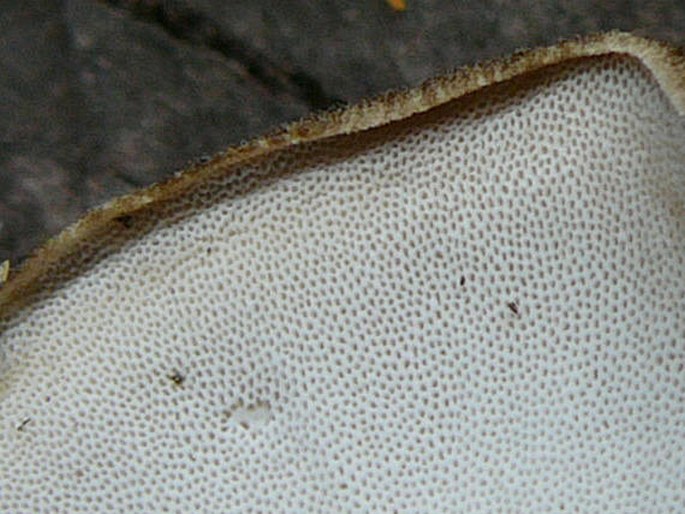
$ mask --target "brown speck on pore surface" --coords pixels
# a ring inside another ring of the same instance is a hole
[[[168,377],[172,382],[175,386],[179,386],[183,385],[186,379],[186,378],[183,374],[178,371],[175,371],[169,375],[168,376]]]
[[[512,313],[518,317],[520,314],[519,306],[518,306],[517,302],[513,301],[507,303],[507,307]]]
[[[19,431],[23,431],[31,421],[31,418],[26,417],[17,425],[16,430]]]
[[[682,504],[683,431],[685,300],[685,220],[678,216],[685,194],[685,64],[681,53],[664,45],[616,32],[526,52],[434,79],[420,87],[305,120],[195,166],[170,181],[111,202],[46,244],[0,290],[0,512],[91,511],[93,505],[130,511],[398,512],[515,511],[542,514],[562,505],[569,512],[678,512]],[[41,405],[40,423],[30,424],[30,441],[16,433],[29,405]],[[183,380],[170,363],[193,362],[192,380]],[[520,305],[535,314],[516,324],[501,311],[518,314]],[[170,394],[169,382],[183,382],[182,394]]]

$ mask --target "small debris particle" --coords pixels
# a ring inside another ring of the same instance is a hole
[[[507,303],[507,307],[509,308],[511,312],[517,316],[521,315],[520,314],[519,307],[517,303],[512,301]]]
[[[387,4],[394,10],[400,12],[406,10],[407,6],[407,4],[405,0],[386,0]]]
[[[465,276],[461,276],[460,279],[460,286],[464,286],[466,281],[466,280]]]
[[[16,428],[17,431],[23,431],[26,426],[30,423],[31,419],[27,417],[28,418],[24,418]]]
[[[130,215],[122,215],[114,218],[115,221],[120,224],[126,228],[131,228],[133,225],[133,217]]]
[[[5,282],[6,282],[9,276],[10,266],[10,260],[6,260],[0,264],[0,285],[1,285]]]
[[[173,385],[180,386],[184,384],[185,378],[180,372],[176,371],[174,371],[170,376],[169,374],[169,379],[175,384]]]
[[[201,155],[201,156],[197,158],[197,163],[200,164],[204,164],[210,161],[211,160],[211,156],[204,154],[206,155]]]
[[[268,424],[272,418],[271,405],[267,402],[259,401],[253,404],[245,405],[241,399],[223,413],[227,421],[229,420],[245,430],[252,429],[258,429]]]

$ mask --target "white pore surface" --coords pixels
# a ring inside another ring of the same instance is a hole
[[[651,77],[635,60],[616,57],[575,62],[509,98],[500,87],[482,102],[460,101],[412,122],[354,137],[316,144],[273,156],[174,204],[148,235],[134,240],[58,291],[4,324],[0,392],[0,512],[18,512],[435,513],[685,513],[685,125]]]

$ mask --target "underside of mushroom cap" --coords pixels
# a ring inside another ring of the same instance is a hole
[[[685,134],[683,59],[667,47],[623,34],[611,34],[530,52],[437,79],[423,87],[297,124],[224,155],[168,183],[119,200],[91,215],[49,244],[0,290],[0,507],[6,511],[167,510],[273,512],[481,512],[504,511],[548,512],[676,512],[685,502]]]

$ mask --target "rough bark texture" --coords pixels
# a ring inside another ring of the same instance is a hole
[[[323,109],[395,88],[412,86],[441,71],[580,34],[620,28],[685,47],[685,3],[679,0],[624,1],[557,0],[553,2],[485,0],[456,2],[445,0],[408,1],[406,11],[395,11],[386,1],[214,0],[27,0],[0,4],[0,261],[9,258],[16,264],[36,246],[93,207],[134,188],[162,180],[201,156],[211,154],[315,110]]]

